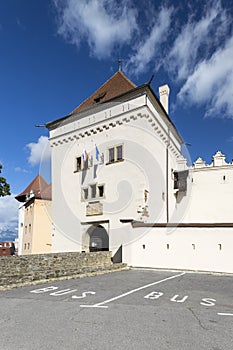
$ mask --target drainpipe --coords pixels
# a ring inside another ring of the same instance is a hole
[[[166,221],[168,224],[169,220],[169,155],[170,137],[170,128],[168,128],[168,136],[166,150]]]
[[[168,127],[168,132],[167,134],[168,136],[166,148],[165,164],[166,178],[166,218],[167,224],[169,221],[169,155],[170,135],[170,127]],[[168,116],[169,102],[169,96],[170,90],[168,85],[167,84],[159,87],[159,91],[160,101],[165,110]]]

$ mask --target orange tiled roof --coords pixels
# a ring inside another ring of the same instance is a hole
[[[98,103],[102,103],[115,97],[131,90],[135,88],[137,86],[132,82],[120,71],[118,71],[88,98],[72,111],[71,114],[74,114],[94,106],[94,105]]]
[[[26,189],[15,197],[19,202],[25,202],[26,200],[27,195],[29,195],[33,190],[34,198],[39,199],[50,199],[52,198],[51,191],[51,184],[49,185],[43,178],[39,173],[26,188]]]

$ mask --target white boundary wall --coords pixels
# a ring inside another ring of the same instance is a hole
[[[135,241],[123,246],[123,262],[135,267],[141,267],[177,269],[233,273],[233,227],[210,228],[202,227],[191,227],[161,228],[155,227],[151,228],[141,227],[132,229],[139,238]]]

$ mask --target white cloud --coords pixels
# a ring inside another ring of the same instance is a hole
[[[137,28],[136,20],[137,12],[131,5],[130,0],[120,0],[116,2],[115,0],[60,0],[54,0],[54,3],[59,14],[59,34],[63,36],[64,38],[77,46],[79,46],[82,40],[86,40],[90,48],[92,54],[99,58],[108,57],[111,55],[112,51],[117,45],[120,46],[125,43],[129,42],[133,35],[133,33]]]
[[[17,227],[18,215],[18,203],[14,197],[14,195],[10,195],[12,196],[1,197],[0,200],[0,231],[3,231],[7,229],[13,230]]]
[[[170,8],[162,8],[155,23],[150,31],[149,36],[141,41],[136,49],[136,53],[131,57],[128,63],[126,69],[127,67],[131,73],[138,74],[145,72],[148,68],[148,64],[152,61],[156,61],[156,54],[158,58],[161,54],[158,48],[163,42],[167,40],[169,29],[171,22],[171,18],[173,10]]]
[[[206,57],[212,50],[214,46],[219,44],[222,42],[223,36],[228,26],[227,15],[221,6],[220,1],[215,1],[209,4],[209,6],[203,16],[197,21],[192,20],[192,12],[189,16],[188,22],[181,30],[180,34],[178,35],[170,52],[166,63],[168,70],[174,74],[179,81],[187,78],[192,73],[199,61],[200,57]]]
[[[47,162],[50,160],[51,154],[50,148],[49,145],[48,137],[44,136],[40,136],[40,137],[37,142],[38,143],[30,143],[25,147],[29,148],[30,152],[28,159],[30,165],[34,166],[43,162]]]
[[[227,40],[227,42],[224,48],[220,49],[214,53],[210,59],[202,61],[197,67],[193,74],[189,77],[181,89],[178,95],[179,101],[183,103],[196,104],[202,104],[207,103],[206,116],[210,116],[221,115],[233,118],[233,67],[232,63],[233,51],[233,37]]]
[[[29,171],[18,166],[14,168],[15,173],[16,172],[29,173]]]
[[[232,30],[232,13],[227,5],[220,0],[211,0],[205,3],[200,1],[198,6],[198,1],[194,4],[190,2],[181,2],[175,6],[173,1],[167,1],[165,6],[160,6],[151,0],[138,2],[134,0],[53,0],[58,15],[59,23],[58,31],[65,39],[79,47],[84,41],[88,44],[91,54],[100,59],[107,59],[111,54],[120,55],[120,49],[126,54],[123,59],[126,72],[132,77],[142,75],[150,69],[159,73],[160,69],[167,73],[169,79],[173,81],[179,91],[177,102],[203,105],[206,109],[206,116],[213,115],[232,117],[231,113],[233,101],[233,81],[231,64],[232,50],[232,43],[230,37]],[[128,62],[125,61],[128,55]],[[33,163],[33,156],[30,162]]]

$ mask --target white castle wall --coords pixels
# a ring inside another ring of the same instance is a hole
[[[213,161],[210,165],[206,165],[204,161],[200,158],[195,162],[192,171],[192,178],[193,178],[191,195],[190,200],[190,204],[185,213],[183,221],[188,223],[192,222],[199,223],[207,222],[205,223],[226,223],[233,222],[233,163],[226,163],[224,155],[219,150],[213,157]]]
[[[189,227],[181,228],[179,227],[175,229],[159,228],[133,228],[139,238],[141,232],[141,237],[135,241],[123,246],[123,261],[131,266],[144,267],[167,269],[173,269],[224,272],[233,273],[232,255],[233,241],[233,227],[229,228],[223,228]]]

